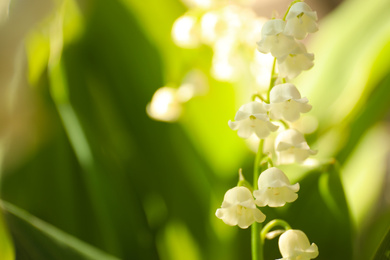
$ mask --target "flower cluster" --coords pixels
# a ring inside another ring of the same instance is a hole
[[[285,81],[296,77],[304,70],[310,69],[313,65],[314,55],[307,52],[306,48],[300,40],[304,39],[308,34],[317,31],[317,14],[304,2],[294,1],[290,6],[283,19],[273,19],[265,22],[261,30],[261,39],[258,43],[258,51],[262,53],[270,53],[274,58],[274,63],[271,74],[268,92],[264,95],[258,93],[253,96],[252,101],[241,106],[238,110],[233,121],[227,122],[230,128],[237,131],[238,136],[245,139],[254,136],[261,140],[255,162],[254,177],[257,176],[261,159],[268,161],[269,168],[260,173],[257,179],[257,183],[253,183],[253,189],[248,184],[242,185],[242,181],[235,187],[226,192],[222,206],[216,212],[216,216],[221,219],[227,224],[233,226],[237,225],[241,228],[246,228],[255,223],[265,221],[266,216],[256,207],[282,207],[287,203],[294,202],[298,197],[297,193],[300,188],[298,183],[291,185],[290,181],[286,174],[278,168],[273,166],[273,156],[264,154],[263,145],[264,140],[273,132],[282,129],[275,139],[274,146],[274,154],[278,164],[302,163],[311,155],[315,155],[316,151],[312,150],[307,143],[303,134],[290,126],[300,118],[302,113],[308,113],[312,108],[307,98],[303,97],[295,85]],[[279,246],[283,259],[289,260],[298,259],[312,259],[318,256],[318,248],[314,243],[310,245],[308,238],[302,231],[285,228],[285,232],[280,236]],[[279,74],[274,73],[277,69]]]
[[[241,228],[247,228],[256,221],[260,223],[264,221],[266,217],[256,206],[263,207],[267,206],[272,207],[283,207],[288,202],[294,202],[298,197],[296,193],[299,189],[299,184],[290,185],[289,179],[287,177],[280,169],[273,167],[263,172],[258,179],[258,189],[252,192],[249,188],[242,186],[238,186],[231,189],[226,192],[222,206],[216,212],[216,216],[221,219],[227,224],[233,226],[237,225]]]
[[[262,38],[258,44],[258,50],[263,53],[271,53],[277,60],[279,72],[282,78],[294,78],[300,74],[302,70],[308,70],[313,66],[314,54],[308,53],[305,47],[302,43],[297,41],[305,38],[307,34],[316,32],[318,29],[316,22],[317,16],[305,2],[297,2],[291,6],[284,19],[275,19],[267,21],[262,28],[261,33]]]

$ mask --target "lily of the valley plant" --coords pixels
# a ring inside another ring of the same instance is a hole
[[[317,15],[306,3],[299,1],[293,1],[282,19],[273,19],[266,22],[261,29],[261,39],[258,43],[258,51],[262,53],[271,53],[274,58],[270,83],[267,93],[254,94],[251,102],[242,105],[237,112],[233,121],[227,122],[230,128],[237,131],[238,136],[245,139],[255,135],[259,140],[259,146],[254,165],[253,182],[253,187],[241,178],[237,185],[226,192],[221,208],[217,209],[216,216],[229,225],[244,228],[252,227],[252,260],[263,260],[263,249],[265,238],[271,239],[280,234],[279,249],[283,260],[307,260],[316,258],[319,254],[317,245],[309,242],[309,240],[303,231],[292,229],[288,223],[278,219],[269,221],[262,229],[260,223],[265,221],[266,217],[259,208],[264,207],[282,207],[297,200],[300,187],[298,183],[291,184],[287,174],[273,165],[297,163],[303,163],[309,156],[317,154],[308,145],[303,134],[289,126],[299,119],[302,113],[308,113],[312,107],[306,97],[302,97],[297,87],[286,81],[297,76],[304,70],[310,69],[313,65],[314,55],[308,52],[302,41],[308,34],[318,30],[317,23]],[[264,140],[272,133],[280,130],[275,140],[274,149],[277,160],[273,163],[272,156],[263,153]],[[282,231],[271,231],[276,227],[283,227]]]

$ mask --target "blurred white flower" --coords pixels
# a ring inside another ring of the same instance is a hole
[[[318,151],[311,150],[306,141],[304,137],[301,133],[294,129],[288,129],[288,130],[281,132],[277,137],[275,141],[275,150],[278,157],[278,163],[280,164],[301,163],[305,160],[311,155],[315,155]]]
[[[253,192],[255,198],[255,202],[258,206],[263,207],[267,205],[271,207],[280,207],[284,206],[286,202],[291,202],[295,201],[298,197],[297,193],[300,187],[298,183],[291,185],[289,180],[287,176],[278,168],[273,167],[268,169],[261,173],[258,179],[258,189]]]
[[[216,216],[224,221],[228,225],[234,226],[237,225],[241,228],[246,228],[250,226],[255,221],[260,223],[264,221],[266,216],[256,207],[252,194],[248,188],[241,186],[239,187],[235,187],[229,190],[225,193],[224,200],[222,204],[221,208],[217,209]]]
[[[242,138],[249,138],[253,134],[257,134],[258,138],[262,139],[268,136],[271,131],[277,131],[278,127],[270,122],[268,117],[267,112],[268,105],[261,102],[254,101],[249,103],[242,105],[236,114],[235,119],[236,123],[230,120],[228,121],[229,127],[233,130],[238,130],[238,135]]]
[[[237,78],[241,71],[243,66],[239,66],[244,62],[240,53],[236,51],[237,47],[237,43],[235,39],[231,37],[227,37],[218,40],[215,44],[213,48],[214,53],[212,60],[212,76],[216,79],[222,81],[233,81]]]
[[[295,47],[296,43],[293,37],[284,34],[286,22],[280,19],[274,19],[266,22],[263,26],[261,32],[261,39],[258,43],[258,50],[263,53],[267,53],[271,52],[274,57],[281,57],[289,54]]]
[[[291,79],[296,77],[304,70],[308,70],[313,67],[314,54],[308,53],[305,47],[302,43],[297,43],[296,47],[287,55],[277,58],[279,71],[279,76],[283,78],[287,77]]]
[[[201,28],[202,38],[205,43],[211,45],[215,44],[219,40],[226,38],[236,38],[236,37],[243,25],[242,17],[242,10],[237,6],[229,5],[222,8],[218,9],[208,12],[202,16],[201,21]]]
[[[296,2],[290,9],[286,17],[286,25],[284,29],[284,34],[292,36],[300,40],[304,39],[308,33],[313,33],[317,31],[318,27],[316,22],[317,20],[317,13],[310,8],[306,3],[302,2]]]
[[[279,249],[283,258],[277,260],[308,260],[316,258],[319,254],[318,248],[315,243],[310,244],[310,243],[305,233],[299,230],[290,229],[283,233],[279,238]]]
[[[180,47],[185,48],[197,48],[200,44],[200,34],[199,27],[197,23],[197,18],[187,13],[177,19],[174,23],[172,29],[172,37],[175,44]]]
[[[195,8],[208,9],[212,7],[214,1],[212,0],[182,0],[182,2],[188,6],[190,8]]]
[[[311,110],[312,106],[308,104],[308,98],[302,98],[297,88],[293,84],[289,83],[283,83],[285,84],[280,84],[273,87],[270,93],[270,118],[275,120],[284,119],[288,121],[293,122],[299,119],[301,113],[305,113]]]
[[[156,120],[170,122],[176,121],[179,117],[181,113],[182,107],[180,102],[177,97],[177,89],[169,87],[162,87],[157,90],[154,94],[151,101],[146,108],[147,114],[152,118]]]

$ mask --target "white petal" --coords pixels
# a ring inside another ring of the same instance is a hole
[[[292,147],[294,146],[292,144],[287,142],[280,141],[276,144],[275,149],[278,152],[287,150],[291,148]]]
[[[253,199],[252,195],[249,189],[245,187],[241,186],[239,187],[235,187],[231,189],[230,189],[226,192],[224,197],[224,201],[227,201],[231,203],[237,204],[248,200]]]
[[[293,4],[289,10],[289,12],[286,17],[287,20],[297,16],[302,13],[306,14],[309,13],[315,13],[317,12],[313,12],[309,5],[303,2],[298,2],[294,4]],[[317,20],[316,16],[315,19],[316,20]]]
[[[283,118],[284,104],[285,103],[273,103],[275,104],[271,104],[270,114],[270,118],[274,120],[278,120]]]
[[[294,17],[292,18],[287,20],[286,26],[284,32],[287,35],[292,36],[299,40],[301,40],[305,38],[307,34],[307,32],[304,27],[300,19],[296,17]]]
[[[287,259],[305,259],[307,260],[312,259],[318,256],[318,248],[314,243],[311,245],[305,233],[299,230],[290,229],[283,233],[279,238],[279,249],[283,257]]]
[[[237,225],[238,221],[237,211],[237,207],[235,206],[234,206],[227,208],[223,208],[217,209],[216,216],[221,219],[222,219],[224,223],[228,225],[233,226]]]
[[[309,104],[300,104],[300,111],[301,113],[305,113],[309,112],[312,108],[313,107]]]
[[[283,115],[284,119],[290,122],[294,122],[298,120],[300,117],[300,104],[296,102],[294,101],[296,100],[292,100],[290,101],[285,101],[289,103],[288,104],[286,108],[283,112]]]
[[[238,122],[234,122],[230,120],[228,122],[229,127],[233,130],[237,130],[239,127],[240,123]]]
[[[287,100],[294,99],[298,99],[302,98],[298,90],[294,84],[288,83],[283,83],[285,84],[280,84],[273,87],[270,93],[270,102],[273,103],[278,103],[283,102]]]
[[[274,20],[269,20],[266,22],[264,24],[261,31],[261,35],[263,36],[276,35],[284,31],[285,23],[286,22],[280,19],[272,19]]]
[[[248,119],[251,114],[251,113],[248,112],[243,110],[238,110],[234,119],[237,121],[244,120],[244,119]]]
[[[253,215],[256,222],[260,223],[265,222],[263,221],[267,218],[266,217],[260,210],[256,208],[257,209],[252,209]]]
[[[273,38],[273,45],[270,51],[273,56],[276,57],[280,57],[288,54],[295,48],[296,44],[295,40],[291,37],[287,35],[281,34],[280,34],[276,36],[271,36],[275,38]]]
[[[298,131],[294,129],[288,129],[288,130],[281,132],[277,137],[275,141],[275,147],[278,147],[278,145],[280,142],[284,142],[292,145],[293,146],[297,146],[301,144],[302,143],[306,143],[306,141],[303,135]]]
[[[261,173],[258,179],[258,186],[259,188],[278,187],[286,185],[290,185],[289,179],[288,178],[284,173],[284,172],[279,169],[275,167],[271,167]]]
[[[250,119],[247,119],[240,121],[241,122],[237,132],[238,136],[245,139],[250,137],[254,132],[254,126],[251,121],[253,121]]]

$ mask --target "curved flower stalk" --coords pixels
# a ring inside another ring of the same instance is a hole
[[[315,155],[318,151],[311,150],[306,141],[303,135],[298,131],[294,129],[289,129],[285,131],[280,133],[277,137],[275,141],[275,150],[277,154],[279,164],[301,163],[305,160],[311,155]]]
[[[275,120],[284,119],[290,122],[293,122],[299,119],[301,113],[306,113],[311,110],[312,106],[308,104],[308,98],[302,98],[297,88],[293,84],[289,83],[277,85],[270,90],[270,118]]]
[[[242,186],[240,187],[235,187],[231,189],[226,192],[224,198],[221,208],[217,209],[216,216],[224,221],[228,225],[234,226],[237,225],[243,229],[247,228],[255,222],[259,222],[260,223],[264,221],[266,217],[256,206],[251,192],[248,188]]]
[[[273,207],[280,207],[284,206],[287,202],[291,202],[295,201],[298,197],[297,193],[300,187],[298,183],[291,185],[289,180],[285,173],[277,168],[273,167],[266,170],[260,174],[258,181],[258,189],[253,192],[255,199],[255,203],[260,207],[268,206]]]
[[[299,230],[290,229],[283,233],[279,238],[279,249],[281,253],[283,258],[277,260],[308,260],[316,258],[319,254],[318,248],[315,243],[310,244],[310,243],[305,233]]]
[[[286,17],[286,24],[284,32],[287,35],[293,36],[297,39],[301,40],[305,38],[308,33],[313,33],[317,31],[318,27],[316,23],[317,19],[317,13],[311,10],[311,9],[306,3],[302,2],[298,2],[292,5]]]
[[[267,113],[268,108],[267,104],[261,102],[253,101],[240,107],[235,117],[236,122],[230,121],[228,122],[229,126],[232,130],[238,130],[238,135],[242,138],[249,138],[252,134],[256,134],[256,136],[260,139],[266,138],[271,132],[276,131],[278,127],[270,122]]]

